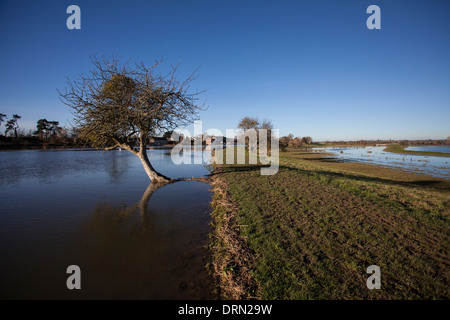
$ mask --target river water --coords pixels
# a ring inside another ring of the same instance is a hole
[[[0,151],[0,298],[67,299],[213,299],[211,280],[206,267],[208,260],[207,246],[210,229],[210,186],[206,183],[191,181],[182,181],[156,188],[146,175],[138,158],[126,151],[38,150]],[[170,158],[170,150],[163,148],[149,150],[149,156],[155,168],[162,173],[173,178],[205,176],[210,171],[203,165],[174,165]],[[66,285],[67,269],[71,265],[78,265],[81,271],[81,290],[69,290]],[[202,151],[193,152],[193,157],[202,157]]]

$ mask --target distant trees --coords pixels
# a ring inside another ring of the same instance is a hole
[[[6,116],[6,115],[1,113],[0,114],[0,127],[1,125],[5,120]],[[1,137],[1,133],[0,135]]]
[[[78,134],[76,129],[69,129],[59,126],[59,121],[49,121],[46,119],[41,119],[37,121],[36,130],[28,129],[22,129],[19,125],[18,121],[22,118],[20,115],[15,114],[8,120],[6,119],[6,115],[0,112],[0,125],[4,123],[5,129],[5,136],[1,135],[0,148],[4,148],[10,146],[16,147],[21,146],[25,147],[30,146],[38,146],[44,143],[50,143],[54,145],[65,146],[70,145],[75,146],[78,139]]]
[[[259,127],[260,123],[258,119],[246,116],[247,117],[242,118],[239,123],[238,126],[238,128],[247,131],[245,130],[250,130],[252,129],[257,130]]]
[[[239,121],[238,128],[244,131],[253,130],[256,134],[257,140],[257,144],[258,146],[260,142],[259,139],[259,134],[261,130],[266,130],[267,138],[267,145],[268,151],[271,147],[271,141],[273,126],[270,120],[265,119],[261,121],[260,122],[258,118],[246,116]],[[249,143],[249,139],[247,136],[245,139],[246,145],[250,144]]]
[[[254,130],[257,135],[259,140],[259,131],[263,129],[267,130],[267,146],[270,150],[271,137],[272,135],[273,126],[270,120],[265,120],[259,121],[259,118],[246,116],[239,121],[238,128],[245,131],[250,130]],[[313,139],[309,136],[302,137],[294,137],[294,135],[290,133],[289,135],[282,137],[278,139],[279,145],[282,150],[285,150],[288,146],[295,147],[300,147],[306,145],[310,145],[313,143]],[[246,145],[248,145],[248,137],[246,137]],[[260,141],[258,141],[259,146]]]
[[[21,116],[14,114],[12,118],[7,121],[5,125],[6,130],[5,131],[5,135],[6,137],[9,132],[14,132],[15,139],[16,138],[18,137],[17,130],[18,128],[19,130],[18,120],[21,119]],[[4,114],[3,116],[5,116]]]
[[[63,131],[63,128],[59,127],[59,122],[57,121],[49,121],[46,119],[41,119],[37,121],[36,130],[34,133],[36,135],[40,138],[46,141],[51,137],[54,141],[56,137],[56,136]]]
[[[246,117],[242,118],[239,123],[237,128],[243,130],[243,134],[247,133],[248,135],[248,131],[252,130],[257,135],[258,128],[260,123],[259,123],[259,119],[246,116]],[[246,148],[251,148],[249,149],[254,150],[257,146],[257,141],[255,145],[250,140],[248,136],[245,136],[245,142]],[[251,142],[253,144],[250,146]]]
[[[36,126],[37,130],[33,133],[38,136],[42,139],[47,139],[48,129],[48,121],[45,119],[41,119],[37,121],[37,125]]]
[[[302,138],[302,142],[307,145],[309,145],[313,143],[313,139],[309,136],[304,137]]]
[[[288,146],[295,147],[300,147],[306,145],[310,145],[314,142],[312,138],[308,136],[300,138],[301,137],[296,137],[294,138],[293,134],[289,134],[289,135],[281,137],[279,141],[280,146],[282,150],[285,150]]]
[[[303,139],[298,138],[300,137],[295,137],[295,138],[291,140],[291,146],[296,147],[301,147],[303,144]]]
[[[50,136],[51,137],[59,133],[62,129],[63,128],[59,127],[59,122],[57,121],[48,121],[48,129],[47,129]]]
[[[284,151],[289,145],[291,141],[291,138],[287,137],[288,136],[284,136],[279,139],[279,145],[281,149],[282,150]]]
[[[0,149],[4,149],[5,147],[14,145],[16,147],[20,146],[27,147],[35,147],[44,144],[50,144],[54,146],[78,146],[82,145],[92,147],[88,141],[81,139],[81,134],[79,128],[68,128],[60,126],[59,121],[50,121],[46,119],[40,119],[37,121],[35,130],[27,128],[26,129],[22,129],[18,122],[22,117],[16,114],[13,115],[11,119],[8,120],[6,115],[0,112],[0,125],[5,125],[5,130],[2,130],[0,134]],[[2,133],[6,135],[5,137]]]
[[[400,143],[400,145],[406,146],[410,144],[409,143],[408,140],[401,140]],[[361,140],[361,145],[364,145],[364,140]]]

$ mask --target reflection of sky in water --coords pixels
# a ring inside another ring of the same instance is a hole
[[[0,185],[5,184],[19,183],[22,178],[43,184],[58,182],[62,179],[74,179],[81,176],[94,182],[99,180],[108,179],[109,183],[122,181],[127,176],[135,177],[140,175],[147,177],[138,157],[127,151],[121,151],[117,150],[105,152],[101,151],[48,150],[26,150],[22,151],[12,151],[0,152]],[[170,149],[164,148],[157,148],[147,151],[152,164],[157,171],[172,178],[196,177],[205,175],[209,173],[203,164],[194,164],[194,157],[201,160],[203,152],[199,149],[191,151],[192,165],[185,164],[177,165],[173,164],[170,158]],[[204,157],[209,159],[207,151]]]
[[[394,153],[384,152],[385,146],[379,147],[348,147],[336,148],[332,147],[328,148],[314,148],[314,150],[320,150],[332,153],[336,158],[345,160],[358,161],[396,168],[411,172],[423,173],[438,177],[450,178],[450,157],[443,157],[416,155],[398,154]]]
[[[418,146],[416,147],[409,147],[405,148],[405,150],[412,151],[424,151],[433,152],[450,153],[450,146]]]
[[[183,178],[198,177],[203,176],[208,174],[209,172],[204,165],[207,164],[208,159],[210,159],[210,153],[206,150],[203,155],[202,148],[192,148],[190,152],[191,153],[190,157],[191,159],[189,164],[184,163],[176,165],[171,160],[171,149],[155,149],[148,152],[150,160],[154,168],[159,172],[163,174],[172,178]],[[204,159],[206,162],[202,162]]]
[[[133,229],[121,238],[116,239],[116,232],[109,223],[107,217],[127,225],[140,215],[136,211],[128,218],[122,216],[122,208],[129,208],[139,203],[150,182],[138,157],[126,151],[23,150],[0,152],[0,253],[4,263],[0,264],[0,297],[5,297],[5,291],[14,293],[19,297],[66,297],[65,282],[65,265],[81,263],[86,267],[100,270],[92,275],[98,287],[98,297],[114,298],[107,289],[108,283],[115,284],[104,274],[106,269],[111,271],[110,276],[122,279],[123,286],[120,294],[130,292],[130,297],[157,297],[161,289],[139,288],[149,296],[142,295],[133,281],[142,281],[143,277],[153,284],[159,279],[179,279],[187,276],[185,272],[175,276],[168,261],[190,271],[184,265],[189,257],[190,265],[204,266],[198,251],[186,251],[185,244],[198,239],[199,235],[207,236],[209,225],[209,185],[198,182],[180,182],[157,189],[148,204],[148,235],[139,233],[141,228]],[[176,165],[171,162],[169,149],[159,148],[147,151],[155,169],[172,178],[203,176],[210,172],[202,165]],[[161,293],[159,297],[173,298],[178,296],[176,283],[160,285],[167,288],[165,296]],[[129,261],[124,239],[128,239],[136,257]],[[121,265],[126,265],[131,261],[136,264],[132,277]],[[105,224],[91,224],[98,214],[105,215]],[[81,248],[82,242],[97,234],[96,242]],[[114,244],[104,248],[101,241],[109,240]],[[85,227],[87,222],[96,227],[88,232]],[[146,272],[151,269],[162,270],[160,274]],[[195,151],[191,157],[201,157],[201,151]],[[84,297],[91,297],[85,286]],[[91,261],[96,257],[104,257],[102,261]],[[161,239],[156,243],[150,243],[152,239]],[[111,250],[111,255],[101,252]],[[194,297],[186,293],[188,298]]]

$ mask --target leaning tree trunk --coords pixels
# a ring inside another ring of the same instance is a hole
[[[147,146],[146,141],[146,137],[142,135],[141,134],[140,141],[140,149],[138,155],[144,168],[144,169],[152,182],[170,182],[174,179],[172,179],[163,175],[155,170],[151,164],[148,158],[146,147]]]
[[[144,168],[151,181],[155,183],[165,183],[174,182],[175,180],[168,177],[156,171],[151,164],[147,154],[147,149],[146,151],[147,143],[147,136],[141,133],[140,140],[140,148],[138,152],[134,147],[127,143],[122,143],[117,140],[114,140],[116,145],[109,147],[105,148],[105,150],[111,150],[117,147],[120,147],[130,152],[139,157]]]

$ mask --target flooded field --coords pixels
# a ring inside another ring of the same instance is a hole
[[[442,157],[418,155],[397,154],[397,153],[384,152],[385,146],[379,146],[377,147],[343,147],[313,148],[317,152],[323,152],[332,153],[333,156],[344,161],[357,161],[390,167],[411,172],[424,173],[432,176],[450,179],[450,157]],[[434,150],[427,149],[423,151],[432,151]]]
[[[210,278],[206,267],[209,257],[205,246],[208,242],[210,217],[210,185],[201,182],[183,181],[159,187],[151,184],[137,157],[126,151],[112,151],[108,152],[71,150],[29,150],[0,152],[0,255],[2,260],[0,266],[0,298],[72,299],[200,299],[213,298]],[[208,169],[203,165],[175,165],[171,162],[169,149],[160,148],[149,151],[149,156],[156,169],[172,178],[197,177],[208,174]],[[68,265],[78,265],[81,270],[81,290],[68,290],[66,286]],[[202,157],[202,151],[193,152],[193,157]]]
[[[413,147],[409,147],[405,148],[405,150],[410,151],[416,151],[435,152],[446,153],[450,153],[450,147],[448,146],[411,146]]]

